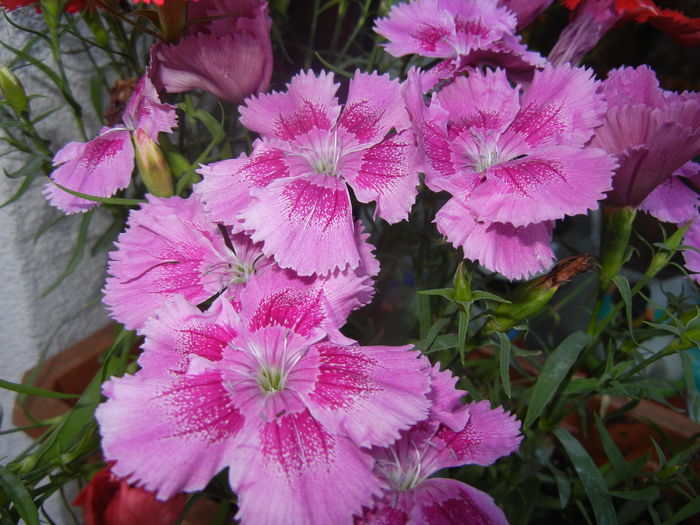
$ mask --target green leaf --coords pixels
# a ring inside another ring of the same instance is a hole
[[[541,413],[554,396],[560,385],[567,375],[571,367],[577,359],[580,353],[590,340],[590,336],[581,332],[575,332],[567,337],[552,353],[547,359],[533,388],[531,398],[523,428],[528,428]]]
[[[75,394],[62,393],[31,386],[22,384],[15,383],[0,379],[0,387],[8,390],[20,393],[42,397],[51,398],[66,399],[77,398],[80,396]]]
[[[686,384],[686,389],[688,397],[688,403],[691,414],[700,414],[700,402],[698,394],[698,389],[695,380],[695,373],[692,358],[685,352],[681,352],[680,356],[682,363],[684,380]]]
[[[503,303],[510,304],[510,301],[506,299],[491,293],[481,290],[476,290],[472,292],[472,301],[483,300],[491,300],[497,302]]]
[[[62,281],[74,271],[82,259],[84,248],[89,226],[90,220],[92,216],[92,212],[87,212],[82,217],[75,246],[68,263],[63,271],[51,285],[40,294],[40,298],[44,297],[54,290]]]
[[[456,348],[458,343],[457,336],[456,334],[447,334],[436,337],[431,347],[423,352],[425,355],[444,350],[448,350]]]
[[[33,176],[27,176],[22,182],[16,193],[6,201],[0,205],[0,208],[2,208],[17,201],[30,187],[33,180]]]
[[[422,295],[435,296],[433,295],[441,296],[449,300],[454,301],[454,290],[450,288],[444,288],[442,289],[435,289],[423,290],[416,292],[420,295]]]
[[[569,395],[584,392],[589,392],[598,388],[599,382],[599,378],[574,378],[566,385],[562,391],[562,395]]]
[[[6,177],[15,179],[17,178],[21,178],[36,174],[37,172],[41,170],[44,160],[44,156],[33,156],[26,164],[17,170],[11,173],[3,169],[4,173]]]
[[[27,489],[18,477],[5,466],[0,466],[0,485],[5,493],[12,502],[19,515],[26,525],[39,525],[40,523],[37,509]]]
[[[459,315],[458,334],[458,350],[462,364],[465,362],[466,345],[467,331],[468,333],[469,316],[468,312],[460,311]]]
[[[609,495],[622,499],[638,501],[646,501],[647,503],[651,503],[659,497],[660,493],[659,489],[656,487],[649,487],[642,489],[619,491],[609,491]]]
[[[598,413],[595,413],[595,424],[605,452],[613,469],[622,481],[631,479],[630,470],[621,452],[607,431]]]
[[[419,322],[419,333],[421,338],[425,338],[431,326],[432,319],[430,309],[430,301],[429,297],[422,295],[418,295],[416,303],[417,305],[417,315]]]
[[[498,332],[497,334],[499,341],[499,361],[500,375],[504,390],[508,398],[511,398],[511,388],[509,372],[510,368],[510,356],[511,344],[510,340],[506,334],[502,332]]]
[[[700,498],[696,497],[683,507],[675,514],[670,518],[664,521],[662,525],[675,525],[681,523],[685,520],[697,515],[700,511]]]
[[[436,321],[430,329],[427,334],[425,338],[417,343],[416,344],[417,347],[424,351],[430,350],[430,348],[434,342],[441,330],[449,323],[449,319],[445,318],[441,318]]]
[[[134,206],[147,202],[142,199],[131,199],[110,197],[108,198],[91,195],[79,192],[65,187],[59,184],[47,177],[50,182],[62,190],[70,194],[90,201],[108,204],[123,205]]]
[[[95,113],[100,121],[103,121],[104,106],[102,97],[103,93],[103,80],[102,75],[96,74],[91,77],[89,83],[89,87],[90,99]]]
[[[616,525],[617,517],[603,477],[590,456],[576,438],[563,428],[558,428],[554,432],[564,447],[576,471],[591,504],[597,523],[601,525]]]
[[[617,275],[611,279],[614,282],[618,289],[624,302],[628,328],[631,339],[636,342],[634,331],[632,316],[632,296],[629,283],[626,277],[622,275]]]

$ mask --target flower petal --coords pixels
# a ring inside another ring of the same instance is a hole
[[[134,150],[129,131],[114,131],[104,127],[100,135],[86,143],[70,143],[56,153],[54,165],[61,164],[51,173],[51,179],[66,188],[89,195],[101,197],[111,197],[117,190],[125,188],[129,185],[134,167]],[[99,206],[99,203],[71,195],[49,182],[43,191],[50,203],[67,214],[83,212]]]
[[[437,213],[435,221],[439,231],[452,243],[463,248],[465,258],[476,261],[491,270],[501,273],[509,279],[519,279],[538,273],[549,268],[553,262],[554,254],[550,246],[552,225],[548,223],[536,223],[517,228],[509,224],[478,222],[472,214],[471,208],[462,203],[461,199],[453,198]]]
[[[554,146],[546,148],[540,148],[532,155],[492,166],[484,173],[486,181],[475,187],[467,201],[479,221],[509,223],[517,227],[562,218],[566,215],[575,215],[597,208],[597,203],[612,186],[612,174],[616,164],[614,158],[597,148],[579,149],[567,146]]]
[[[325,130],[330,130],[335,124],[341,109],[335,96],[339,84],[333,84],[333,73],[322,72],[317,76],[311,71],[300,73],[293,77],[286,93],[275,92],[251,97],[245,100],[245,105],[239,108],[243,125],[265,137],[290,141],[314,128]]]
[[[349,93],[338,123],[338,128],[343,130],[359,144],[375,144],[381,141],[392,128],[401,131],[410,127],[410,122],[404,105],[401,99],[401,85],[397,80],[390,80],[389,75],[366,74],[357,70],[349,84]]]
[[[263,190],[254,193],[258,200],[250,205],[245,212],[244,228],[251,231],[254,242],[263,242],[263,253],[273,257],[282,268],[291,268],[300,275],[324,275],[337,268],[344,269],[347,265],[354,269],[360,263],[360,257],[354,239],[354,228],[349,197],[344,181],[334,177],[314,174],[307,177],[276,181]]]
[[[380,143],[360,152],[353,154],[353,159],[344,161],[342,174],[352,188],[358,200],[365,203],[373,201],[377,203],[375,213],[391,224],[407,218],[417,194],[418,173],[413,163],[415,152],[414,142],[411,133],[407,131],[399,134],[395,134]]]
[[[580,68],[575,68],[567,64],[556,67],[546,65],[543,70],[536,71],[531,84],[525,92],[521,101],[522,108],[508,129],[522,135],[526,142],[533,148],[549,144],[564,144],[572,146],[583,146],[591,137],[594,131],[602,122],[607,107],[599,91],[600,83],[593,78],[593,71]]]
[[[501,457],[509,454],[517,450],[523,437],[520,433],[520,424],[512,414],[505,413],[502,407],[491,409],[487,400],[475,403],[470,403],[464,407],[469,413],[469,420],[464,428],[458,433],[442,425],[432,441],[434,445],[427,454],[433,458],[426,458],[425,462],[430,462],[433,471],[443,468],[473,464],[486,466],[491,464]]]
[[[414,506],[410,515],[410,523],[430,525],[453,525],[458,523],[486,525],[507,525],[508,522],[502,510],[496,506],[492,497],[485,493],[457,480],[436,478],[426,480],[413,490],[413,496]]]
[[[177,126],[177,118],[175,106],[161,102],[157,92],[151,80],[148,75],[144,75],[137,84],[124,110],[123,118],[126,125],[133,131],[141,129],[147,133],[153,140],[157,142],[159,132],[171,133],[173,128]]]
[[[96,417],[100,425],[105,459],[117,461],[112,470],[118,475],[138,484],[147,490],[156,491],[160,499],[166,499],[179,492],[201,490],[218,472],[231,463],[231,447],[243,425],[244,420],[223,384],[221,376],[217,371],[210,370],[195,376],[174,376],[150,374],[112,378],[102,389],[109,400],[97,408]]]
[[[398,347],[375,346],[363,347],[357,345],[343,346],[321,342],[312,347],[320,359],[320,371],[314,389],[304,397],[312,415],[333,433],[348,436],[360,447],[386,446],[400,437],[398,432],[427,417],[430,403],[426,395],[430,389],[430,380],[427,373],[428,362],[408,346]]]
[[[243,523],[301,525],[352,524],[352,514],[360,512],[362,505],[368,503],[379,488],[379,482],[371,473],[372,459],[347,438],[331,434],[306,411],[296,414],[286,415],[275,421],[259,426],[247,441],[235,451],[232,463],[236,466],[230,470],[231,485],[239,497],[239,511],[236,517]]]
[[[119,236],[116,251],[111,252],[108,271],[111,276],[106,281],[103,302],[108,306],[113,318],[124,324],[127,329],[140,329],[151,314],[162,306],[167,299],[179,294],[195,304],[203,302],[229,286],[235,274],[230,265],[238,261],[226,246],[224,237],[215,224],[208,221],[199,198],[194,195],[187,199],[176,197],[165,199],[149,196],[149,201],[139,209],[130,213],[127,230]]]
[[[693,162],[688,162],[672,176],[665,179],[642,203],[639,207],[640,210],[646,211],[660,220],[679,224],[695,219],[698,215],[697,208],[700,204],[700,196],[691,188],[684,184],[681,174],[685,173],[689,177],[700,175],[700,164]]]
[[[241,154],[238,158],[225,160],[202,166],[197,172],[204,176],[204,180],[194,186],[195,193],[200,195],[211,220],[233,226],[242,220],[241,214],[254,200],[249,193],[255,188],[263,188],[278,179],[288,177],[290,173],[283,151],[273,148],[262,142],[255,142],[252,155],[248,156]]]

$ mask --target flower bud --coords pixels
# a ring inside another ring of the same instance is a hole
[[[484,334],[507,331],[523,321],[539,313],[547,304],[562,283],[567,282],[575,276],[588,270],[593,266],[594,258],[588,255],[577,255],[560,260],[549,273],[523,284],[515,290],[510,298],[511,303],[502,303],[497,306],[492,319],[488,321],[484,327]]]
[[[149,192],[155,196],[164,197],[171,197],[174,193],[172,177],[169,165],[159,147],[143,129],[137,129],[132,137],[135,148],[136,156],[136,160],[140,175]]]
[[[27,115],[29,108],[29,102],[25,91],[21,83],[11,70],[0,63],[0,91],[8,104],[17,115]]]

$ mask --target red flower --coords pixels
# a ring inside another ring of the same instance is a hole
[[[658,7],[653,0],[610,0],[610,5],[614,5],[615,11],[619,18],[627,20],[633,20],[639,23],[648,23],[666,33],[678,44],[687,46],[700,45],[700,18],[690,18],[679,11]],[[587,0],[561,0],[562,4],[572,11]]]
[[[177,519],[184,508],[186,501],[186,494],[179,494],[166,501],[160,501],[155,498],[155,494],[136,487],[130,487],[125,480],[114,475],[108,467],[98,472],[75,498],[73,505],[84,507],[84,517],[86,525],[172,525]]]

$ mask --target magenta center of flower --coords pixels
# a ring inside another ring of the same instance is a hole
[[[302,147],[300,154],[308,163],[310,167],[315,173],[335,177],[339,176],[339,166],[343,153],[342,144],[340,139],[335,131],[325,132],[321,137],[315,136],[308,137],[310,143],[308,147]]]

